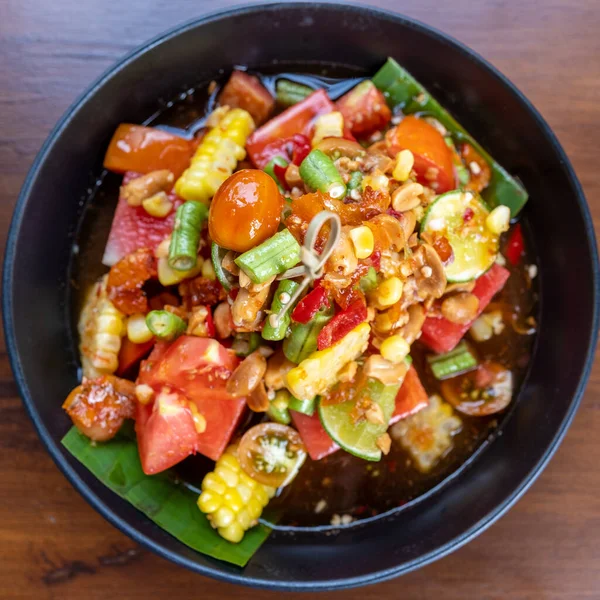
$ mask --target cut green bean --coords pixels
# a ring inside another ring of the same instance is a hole
[[[288,408],[288,402],[290,398],[289,392],[285,390],[281,390],[276,393],[275,398],[271,401],[267,410],[267,415],[274,421],[286,425],[291,422],[291,417]]]
[[[447,379],[474,369],[478,364],[477,360],[467,345],[463,340],[453,351],[447,353],[428,357],[428,362],[433,373],[437,380],[442,380]]]
[[[188,201],[179,206],[176,212],[175,221],[170,243],[168,263],[171,268],[180,271],[187,271],[194,268],[197,263],[197,256],[202,222],[208,217],[208,208],[205,204],[195,201]]]
[[[346,193],[346,187],[341,176],[332,159],[319,149],[313,149],[300,164],[299,172],[302,179],[311,189],[320,191],[328,194],[335,199],[342,198]]]
[[[317,337],[321,330],[329,321],[332,317],[332,313],[331,309],[321,309],[307,324],[295,323],[292,326],[290,335],[286,338],[283,344],[284,355],[291,361],[298,364],[312,353],[317,350]]]
[[[187,326],[185,321],[178,316],[170,312],[163,310],[152,310],[146,317],[146,323],[151,332],[158,338],[162,340],[169,341],[173,340],[186,331]]]
[[[249,333],[236,333],[232,346],[232,350],[239,356],[246,357],[256,350],[260,344],[261,340],[261,336],[255,332]]]
[[[314,90],[307,86],[292,81],[281,79],[276,82],[276,99],[279,104],[286,107],[294,105],[308,97]]]
[[[347,189],[348,193],[355,189],[360,189],[362,182],[363,178],[363,174],[359,171],[354,171],[351,175],[347,185]]]
[[[307,400],[301,400],[292,396],[291,396],[288,403],[288,408],[295,411],[309,416],[313,415],[316,407],[317,401],[317,397]]]
[[[272,301],[271,308],[271,313],[266,320],[262,332],[262,337],[267,340],[274,341],[278,341],[283,340],[291,321],[291,311],[293,307],[290,304],[291,297],[297,289],[300,284],[292,280],[282,280],[279,284]],[[284,307],[287,309],[282,316],[278,318],[278,314]]]
[[[227,254],[228,250],[224,249],[213,242],[211,248],[211,258],[216,277],[226,291],[230,291],[236,282],[235,278],[223,268],[222,263],[224,256]]]
[[[281,156],[276,156],[270,160],[264,168],[264,172],[268,174],[276,183],[281,193],[284,194],[285,190],[283,187],[282,183],[277,176],[273,167],[277,166],[286,168],[290,163]]]
[[[359,284],[360,289],[363,293],[367,293],[373,290],[377,287],[377,273],[374,267],[369,267],[367,273],[360,279]]]
[[[288,229],[284,229],[273,236],[258,246],[242,254],[235,259],[235,263],[242,269],[254,283],[262,283],[296,265],[300,260],[302,249]]]
[[[482,195],[487,204],[494,208],[501,204],[509,207],[513,217],[519,213],[527,201],[528,195],[521,183],[513,177],[500,165],[487,152],[429,93],[426,89],[393,59],[390,58],[371,80],[384,95],[389,105],[394,108],[400,108],[404,114],[410,114],[417,113],[437,119],[452,136],[455,141],[462,142],[467,142],[483,157],[490,167],[492,172],[492,177],[489,185],[482,191]]]

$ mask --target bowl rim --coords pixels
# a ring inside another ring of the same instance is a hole
[[[51,130],[32,163],[21,188],[13,213],[6,241],[2,281],[2,317],[8,356],[18,390],[39,437],[55,463],[68,480],[90,505],[110,523],[137,543],[176,564],[200,574],[222,581],[266,589],[297,591],[322,591],[367,585],[388,580],[426,565],[443,557],[466,544],[484,531],[510,509],[526,492],[546,466],[562,441],[580,404],[593,364],[599,324],[600,271],[596,239],[590,212],[582,187],[566,154],[553,131],[535,107],[514,84],[482,56],[461,42],[433,27],[400,13],[355,2],[289,2],[268,1],[233,6],[208,12],[173,27],[135,48],[103,72],[69,107]],[[242,568],[237,574],[223,572],[218,566],[204,566],[165,548],[136,529],[110,509],[82,479],[63,456],[60,443],[54,440],[40,418],[28,388],[17,349],[16,335],[12,320],[13,308],[12,297],[15,247],[29,196],[40,169],[58,137],[77,111],[112,77],[127,67],[141,55],[164,42],[200,25],[232,16],[267,10],[286,10],[290,8],[325,9],[348,13],[367,14],[414,29],[427,36],[452,46],[468,58],[484,67],[509,90],[524,107],[542,131],[548,143],[562,163],[570,186],[584,218],[587,248],[592,264],[594,310],[591,333],[580,378],[566,415],[543,455],[522,480],[515,490],[484,517],[461,534],[437,549],[402,565],[360,576],[313,582],[307,581],[274,582],[268,579],[244,576]]]

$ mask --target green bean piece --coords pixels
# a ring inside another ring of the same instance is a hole
[[[442,380],[447,379],[474,369],[478,364],[477,360],[470,350],[468,345],[463,341],[453,350],[447,353],[428,357],[428,362],[433,373],[437,380]]]
[[[359,171],[354,171],[350,176],[350,180],[348,181],[347,188],[348,194],[355,189],[360,189],[363,177],[363,174]]]
[[[288,405],[289,409],[304,414],[308,416],[312,416],[315,410],[318,396],[308,400],[301,400],[291,396],[289,400]]]
[[[249,333],[236,333],[232,346],[232,350],[239,356],[246,357],[256,350],[260,344],[261,340],[261,336],[255,332]]]
[[[288,408],[288,403],[290,396],[286,390],[281,390],[276,393],[275,398],[271,401],[267,410],[267,415],[275,422],[287,425],[291,422],[291,417]]]
[[[211,258],[216,277],[226,291],[230,291],[236,282],[235,278],[223,268],[222,263],[224,257],[227,253],[229,251],[219,246],[213,241],[211,248]]]
[[[329,308],[325,309],[321,309],[312,319],[309,323],[304,324],[298,323],[294,323],[291,328],[291,334],[284,340],[283,347],[284,355],[291,361],[298,364],[312,353],[317,350],[317,338],[320,331],[332,317],[332,310]]]
[[[198,249],[200,238],[200,233],[202,222],[208,217],[208,208],[205,204],[195,201],[187,201],[178,207],[176,214],[175,221],[169,248],[169,255],[168,262],[170,267],[179,271],[188,271],[196,266]]]
[[[319,149],[313,149],[302,162],[299,168],[300,175],[303,181],[311,188],[328,194],[335,199],[342,198],[346,193],[346,187],[341,176],[332,159]]]
[[[359,284],[360,289],[363,293],[367,293],[373,290],[377,287],[377,273],[374,267],[369,267],[367,273],[360,279]]]
[[[270,160],[264,168],[264,172],[268,174],[276,183],[281,193],[284,194],[285,190],[281,182],[275,173],[274,168],[275,165],[282,167],[287,167],[290,163],[281,156],[276,156]]]
[[[173,340],[186,331],[187,326],[185,321],[178,316],[170,312],[163,310],[152,310],[146,317],[146,323],[151,332],[158,338],[162,340],[169,341]]]
[[[235,263],[243,270],[254,283],[262,283],[296,265],[300,260],[302,249],[288,229],[284,229],[254,248],[242,254],[235,259]]]
[[[291,311],[292,307],[290,303],[291,297],[299,286],[300,284],[292,280],[282,280],[278,286],[272,301],[271,309],[271,313],[266,320],[262,332],[262,337],[267,340],[274,341],[278,341],[283,340],[291,321]],[[286,312],[279,318],[276,317],[285,306],[287,308]]]
[[[276,99],[279,104],[286,107],[294,105],[308,97],[314,90],[307,86],[292,81],[281,79],[276,82]]]

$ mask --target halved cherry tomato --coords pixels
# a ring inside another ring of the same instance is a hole
[[[231,75],[229,80],[219,95],[219,104],[228,106],[231,108],[241,108],[247,111],[252,117],[256,125],[263,123],[269,116],[275,105],[275,100],[266,88],[261,84],[259,79],[242,71],[234,70]]]
[[[496,362],[486,361],[474,371],[443,381],[441,385],[441,391],[446,401],[453,405],[458,411],[471,416],[486,416],[502,411],[509,405],[512,398],[513,384],[513,377],[511,372]]]
[[[208,225],[211,239],[221,247],[243,253],[261,243],[276,233],[280,222],[283,200],[274,180],[262,170],[246,169],[234,173],[220,186],[211,203]]]
[[[119,173],[133,171],[144,174],[161,169],[169,169],[177,179],[189,165],[191,157],[194,151],[194,145],[191,141],[158,129],[138,125],[123,123],[117,129],[111,140],[104,159],[104,168]]]
[[[455,182],[452,155],[451,151],[440,132],[424,120],[413,116],[407,116],[395,127],[389,130],[386,135],[386,143],[389,155],[394,158],[400,150],[407,149],[414,154],[414,168],[419,182],[432,188],[439,194],[455,188]]]
[[[275,423],[263,423],[248,430],[241,439],[238,449],[238,457],[240,465],[249,477],[264,485],[275,487],[282,487],[291,482],[306,458],[306,450],[298,432],[290,427]]]
[[[345,126],[349,128],[354,135],[363,136],[370,134],[385,127],[391,119],[391,112],[382,93],[376,88],[372,81],[367,80],[362,82],[336,102],[336,107],[343,114]]]

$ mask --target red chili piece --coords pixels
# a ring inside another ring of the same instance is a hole
[[[506,257],[513,266],[518,264],[519,261],[524,252],[524,242],[520,222],[514,226],[514,227],[510,235],[505,252]]]
[[[315,288],[300,301],[296,306],[291,316],[294,321],[304,324],[308,323],[322,307],[329,306],[329,300],[327,290],[318,284]]]
[[[206,306],[207,311],[208,311],[206,319],[206,330],[209,337],[214,338],[216,335],[216,331],[212,314],[210,306]]]
[[[331,346],[343,338],[354,328],[367,319],[367,308],[362,300],[357,300],[351,304],[348,308],[334,316],[320,332],[317,339],[317,344],[318,350],[323,350]]]

